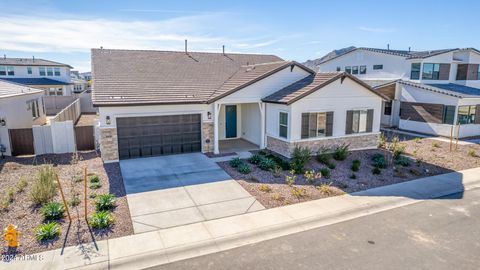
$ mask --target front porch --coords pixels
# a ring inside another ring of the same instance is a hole
[[[265,148],[265,104],[262,102],[252,102],[232,103],[218,103],[214,104],[214,154],[237,152],[243,152],[258,149]]]

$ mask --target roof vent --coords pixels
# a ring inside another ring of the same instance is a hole
[[[387,50],[390,50],[390,44],[387,44]]]
[[[6,54],[4,54],[4,59],[6,59]]]
[[[225,54],[225,45],[222,45],[222,52],[224,56]]]
[[[187,51],[188,47],[188,42],[186,38],[185,40],[185,54],[188,54],[188,49]]]

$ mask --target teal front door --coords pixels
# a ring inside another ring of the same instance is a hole
[[[233,138],[237,137],[237,109],[236,105],[226,105],[225,107],[226,115],[225,119],[226,123],[226,138]]]

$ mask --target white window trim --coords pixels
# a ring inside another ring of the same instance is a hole
[[[279,138],[286,139],[288,140],[289,136],[289,116],[290,118],[289,112],[285,111],[279,111],[278,115],[279,117],[278,122],[279,131],[278,129],[278,135],[277,135]],[[287,115],[287,124],[285,125],[281,124],[280,119],[281,121],[281,119],[280,115],[283,113]],[[287,130],[287,132],[286,137],[281,136],[280,133],[280,126],[285,126]]]

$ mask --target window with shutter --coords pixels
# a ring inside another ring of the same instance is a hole
[[[302,117],[301,136],[302,139],[311,138],[323,137],[332,136],[333,132],[333,112],[324,112],[320,113],[302,113]]]
[[[373,108],[368,110],[351,110],[347,111],[346,128],[346,134],[364,133],[368,132],[372,132],[373,126],[373,120],[374,112]]]

